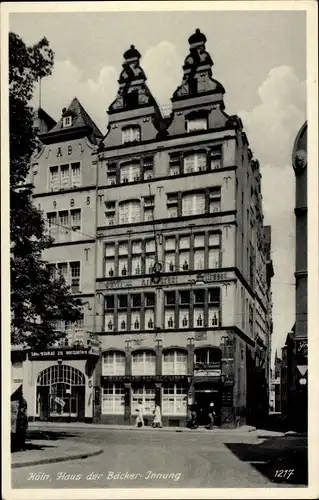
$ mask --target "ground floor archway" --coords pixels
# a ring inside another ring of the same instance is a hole
[[[71,366],[65,365],[53,365],[41,371],[37,378],[36,399],[37,406],[36,411],[40,420],[84,420],[85,406],[85,376],[81,371]]]

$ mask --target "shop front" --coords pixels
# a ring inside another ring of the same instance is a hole
[[[28,356],[28,376],[26,392],[28,396],[29,419],[33,420],[48,421],[92,421],[94,413],[93,381],[95,366],[100,353],[88,347],[75,347],[55,348],[43,351],[31,351]]]

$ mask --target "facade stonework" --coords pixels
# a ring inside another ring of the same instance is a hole
[[[33,162],[34,201],[43,211],[56,243],[46,252],[45,259],[68,279],[73,292],[83,298],[83,322],[79,325],[61,325],[69,330],[69,345],[55,348],[73,350],[74,342],[88,350],[76,361],[54,351],[50,359],[29,357],[29,363],[36,367],[29,385],[35,418],[68,418],[58,405],[68,394],[56,395],[49,384],[68,384],[66,380],[48,382],[46,390],[37,388],[42,371],[51,366],[58,366],[62,376],[67,377],[63,366],[75,367],[84,377],[73,373],[84,385],[86,389],[70,389],[75,402],[69,417],[90,419],[102,423],[134,423],[139,402],[143,403],[145,420],[151,423],[155,404],[160,404],[164,425],[185,426],[189,408],[196,406],[201,424],[206,424],[208,405],[214,401],[218,425],[228,427],[255,422],[257,417],[268,413],[268,381],[270,340],[272,329],[271,306],[271,231],[263,222],[260,166],[252,153],[240,119],[225,112],[223,87],[212,75],[213,62],[205,48],[206,36],[198,30],[189,38],[190,49],[183,66],[183,78],[172,99],[172,111],[169,117],[163,116],[146,83],[146,76],[140,64],[140,55],[133,45],[125,52],[118,92],[108,111],[109,117],[108,132],[103,139],[77,100],[64,112],[60,122],[50,131],[39,135],[42,145]],[[43,417],[39,393],[59,398]],[[92,350],[97,338],[99,343],[99,356]]]

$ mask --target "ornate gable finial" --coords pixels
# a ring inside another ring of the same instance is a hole
[[[173,101],[188,96],[194,96],[206,93],[207,92],[218,92],[223,93],[225,92],[221,84],[215,80],[212,79],[212,67],[214,63],[209,53],[206,51],[205,44],[207,40],[206,36],[197,28],[194,34],[191,35],[188,40],[190,46],[189,49],[189,53],[184,61],[183,70],[183,77],[182,84],[175,92],[173,96]]]
[[[109,108],[109,113],[112,113],[124,110],[135,109],[141,106],[154,105],[154,100],[146,84],[146,77],[144,72],[140,65],[140,61],[141,55],[134,45],[131,45],[129,49],[123,54],[124,61],[122,65],[123,68],[118,81],[119,87],[116,99]]]

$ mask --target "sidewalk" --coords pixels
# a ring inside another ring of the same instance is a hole
[[[96,446],[86,443],[82,443],[66,440],[65,441],[61,440],[56,441],[47,439],[43,440],[36,440],[32,439],[26,441],[25,449],[17,452],[11,453],[11,464],[12,468],[17,468],[49,463],[60,462],[77,459],[83,459],[92,456],[101,454],[103,450]]]
[[[101,429],[119,430],[143,432],[176,432],[203,433],[207,434],[210,432],[204,428],[203,426],[193,430],[185,427],[170,427],[154,428],[150,426],[145,426],[142,428],[138,428],[132,425],[90,424],[79,422],[68,423],[58,422],[29,422],[29,429],[39,429],[43,428],[50,429],[67,428],[75,430],[78,429]],[[212,432],[219,435],[245,435],[249,433],[254,433],[251,435],[261,434],[266,437],[284,436],[284,433],[275,431],[261,430],[251,426],[246,425],[236,428],[227,429],[223,428],[214,428]]]

